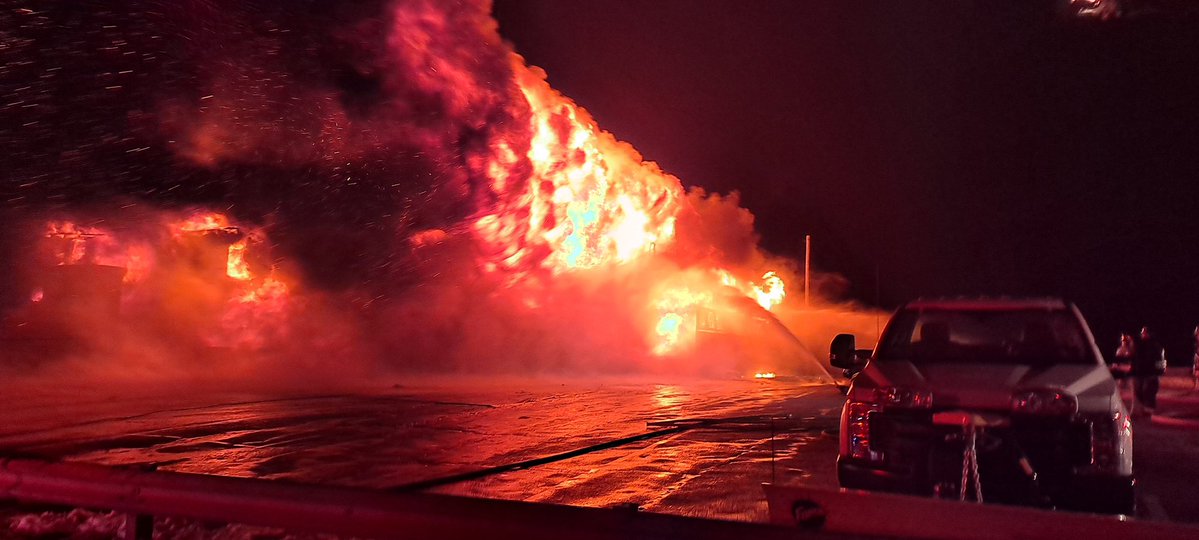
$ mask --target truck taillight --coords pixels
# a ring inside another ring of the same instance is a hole
[[[870,427],[869,423],[871,415],[881,410],[881,405],[874,403],[855,401],[849,401],[846,409],[847,421],[847,438],[849,445],[849,453],[852,458],[874,461],[882,461],[882,456],[881,452],[874,451],[871,447]]]
[[[1091,460],[1089,472],[1098,473],[1116,473],[1120,467],[1123,449],[1122,440],[1125,436],[1131,436],[1131,422],[1127,415],[1116,411],[1109,416],[1096,417],[1091,423]]]
[[[862,388],[852,392],[846,406],[846,440],[848,444],[848,453],[851,457],[880,463],[884,458],[883,452],[872,444],[870,429],[870,416],[881,411],[892,409],[931,409],[933,397],[930,391],[901,387]]]

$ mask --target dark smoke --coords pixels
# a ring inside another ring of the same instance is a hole
[[[36,13],[5,9],[0,24],[5,30],[0,81],[7,99],[35,107],[6,106],[2,139],[10,154],[3,180],[7,211],[34,215],[83,203],[123,205],[129,201],[171,207],[201,204],[226,208],[241,221],[273,224],[275,239],[313,285],[333,289],[368,286],[372,294],[390,294],[413,264],[395,242],[418,230],[449,227],[487,202],[476,156],[498,132],[525,130],[525,109],[507,63],[508,48],[500,42],[486,2],[193,1],[181,2],[41,2]]]

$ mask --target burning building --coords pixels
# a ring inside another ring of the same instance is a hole
[[[113,259],[108,251],[111,239],[106,232],[92,228],[80,228],[71,223],[50,223],[41,244],[42,249],[35,260],[37,283],[25,309],[0,323],[0,340],[5,362],[23,365],[34,364],[45,357],[54,357],[77,353],[95,347],[111,346],[111,339],[116,333],[115,322],[119,317],[123,282],[128,273],[125,265]]]
[[[250,241],[262,234],[230,225],[223,215],[203,212],[181,221],[157,223],[152,233],[137,240],[100,227],[84,227],[68,221],[52,221],[39,244],[33,292],[27,305],[4,320],[1,335],[8,362],[34,365],[65,356],[104,356],[127,352],[130,343],[164,340],[179,349],[197,351],[264,344],[254,318],[260,311],[278,316],[289,289],[267,268],[255,268]]]

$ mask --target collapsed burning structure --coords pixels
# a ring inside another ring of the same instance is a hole
[[[163,340],[177,348],[176,359],[228,349],[260,349],[268,326],[282,320],[264,321],[265,314],[278,315],[284,310],[288,289],[268,267],[254,268],[246,251],[250,241],[261,234],[229,225],[224,215],[204,212],[174,223],[159,223],[162,229],[147,236],[158,240],[132,240],[98,226],[80,226],[70,221],[48,222],[34,261],[34,290],[27,305],[6,319],[0,333],[7,362],[31,366],[67,356],[99,357],[128,354],[130,341]]]

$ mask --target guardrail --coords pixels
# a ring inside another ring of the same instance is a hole
[[[0,459],[0,500],[113,510],[127,514],[126,538],[151,538],[152,517],[173,517],[281,528],[293,532],[325,533],[368,538],[423,538],[554,539],[671,538],[772,540],[777,539],[870,537],[1019,539],[1106,538],[1162,540],[1199,538],[1199,527],[1132,520],[1124,518],[955,502],[895,495],[764,484],[772,524],[745,523],[639,512],[630,508],[590,508],[422,493],[401,493],[355,488],[309,485],[266,480],[124,469],[96,465],[24,459]]]
[[[373,538],[597,539],[638,538],[756,539],[828,538],[830,536],[771,525],[722,521],[638,512],[634,509],[609,509],[576,507],[420,493],[392,493],[363,489],[285,483],[277,481],[122,469],[79,463],[52,462],[24,459],[0,459],[0,499],[127,512],[126,538],[150,538],[148,516],[175,517],[282,528],[291,531]]]

